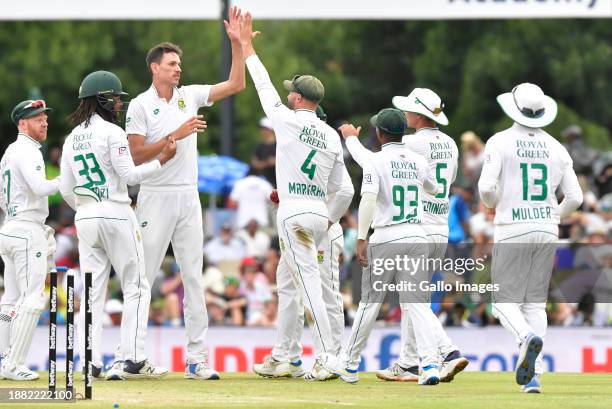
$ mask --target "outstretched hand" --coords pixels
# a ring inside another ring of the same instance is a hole
[[[231,6],[229,13],[229,22],[224,19],[224,24],[226,32],[228,36],[231,41],[240,41],[241,22],[242,18],[241,9],[236,6]]]
[[[243,46],[244,47],[250,45],[253,39],[261,34],[259,31],[253,32],[252,23],[252,15],[248,12],[241,17],[240,28],[240,40]]]

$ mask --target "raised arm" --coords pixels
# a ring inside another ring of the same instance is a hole
[[[284,115],[289,115],[293,112],[283,104],[279,95],[272,83],[266,69],[256,54],[252,41],[260,32],[252,32],[252,18],[249,12],[242,18],[240,37],[247,68],[256,88],[263,109],[267,117],[273,121],[278,119]],[[277,134],[277,137],[282,136]]]
[[[365,166],[366,162],[370,160],[373,153],[366,148],[362,145],[358,138],[360,133],[361,127],[356,128],[351,124],[343,124],[339,129],[340,132],[345,141],[347,149],[353,158],[362,168]]]
[[[228,80],[219,83],[212,86],[209,95],[209,102],[214,102],[244,90],[246,86],[245,71],[245,65],[242,47],[240,40],[240,30],[241,10],[235,6],[231,6],[229,17],[229,22],[224,20],[225,29],[231,43],[232,59],[230,72]]]

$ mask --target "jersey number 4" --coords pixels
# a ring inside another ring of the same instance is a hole
[[[313,180],[314,178],[316,168],[316,164],[311,162],[317,151],[313,149],[309,154],[306,159],[303,163],[300,169],[303,173],[307,175],[310,180]]]
[[[106,183],[106,179],[104,175],[94,154],[92,153],[88,153],[84,155],[78,155],[74,156],[74,162],[81,162],[82,166],[82,170],[79,170],[79,175],[83,176],[87,179],[88,183],[82,185],[87,188],[90,188],[94,186],[102,185]],[[91,167],[88,161],[88,159],[92,163]],[[96,179],[92,178],[95,174]]]
[[[546,200],[548,192],[547,179],[547,167],[545,164],[537,163],[533,163],[529,164],[525,163],[520,163],[520,167],[522,176],[522,199],[525,200],[542,201]],[[529,196],[529,192],[535,189],[530,189],[529,182],[529,169],[534,170],[540,170],[540,178],[533,179],[533,186],[541,186],[540,194]]]

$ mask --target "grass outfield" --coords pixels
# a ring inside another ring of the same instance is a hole
[[[427,409],[442,408],[522,408],[554,409],[561,408],[612,408],[612,374],[575,374],[551,373],[544,376],[544,394],[522,394],[514,382],[514,373],[495,373],[469,372],[459,375],[452,383],[435,386],[419,386],[414,383],[385,382],[379,380],[371,373],[360,374],[360,382],[353,386],[339,380],[324,382],[307,382],[300,379],[264,379],[252,374],[222,374],[221,381],[203,381],[185,380],[180,373],[172,374],[162,380],[125,381],[117,382],[97,381],[94,385],[94,401],[77,401],[78,408],[112,408],[116,401],[120,409],[137,408],[275,408],[390,408],[422,407]],[[16,408],[58,408],[57,404],[19,404]],[[45,378],[31,383],[18,383],[19,387],[46,387]],[[8,388],[17,386],[16,382],[0,381],[0,388]],[[78,393],[83,391],[82,376],[75,380]],[[67,404],[59,406],[69,408],[74,406]],[[62,385],[63,378],[58,380],[58,385]]]

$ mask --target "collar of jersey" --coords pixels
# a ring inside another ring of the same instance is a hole
[[[381,149],[390,149],[405,148],[405,144],[402,142],[388,142],[390,143],[383,144],[381,147]]]
[[[533,133],[534,131],[538,131],[541,129],[539,128],[535,128],[527,127],[516,122],[513,122],[515,123],[511,126],[511,130],[512,129],[519,131]]]
[[[153,84],[152,83],[150,88],[157,99],[162,100],[167,103],[168,103],[172,102],[175,98],[175,96],[179,94],[178,88],[177,87],[173,87],[173,92],[170,101],[168,101],[164,98],[160,96],[159,95],[157,91],[157,90]]]
[[[434,130],[436,131],[440,129],[436,127],[424,127],[422,128],[421,128],[414,133],[417,133],[423,130]]]
[[[28,135],[22,132],[19,132],[18,134],[18,138],[22,136],[21,140],[22,139],[29,142],[34,144],[37,148],[41,148],[41,144],[37,141],[32,138]]]
[[[296,109],[295,112],[298,113],[305,113],[307,114],[316,116],[316,115],[315,111],[310,110],[306,109]]]

